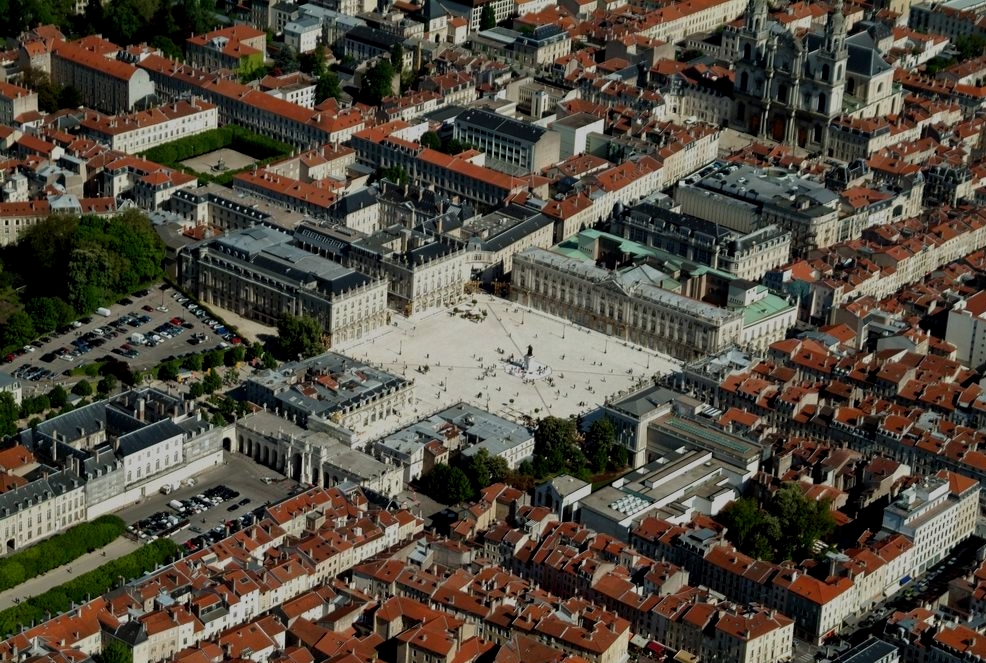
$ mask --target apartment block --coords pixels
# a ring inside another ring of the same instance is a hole
[[[348,266],[372,277],[387,280],[388,306],[406,316],[435,307],[452,306],[462,299],[469,276],[467,265],[468,253],[466,244],[452,237],[430,234],[396,225],[381,229],[367,236],[352,235],[332,229],[307,224],[296,231],[296,242],[311,251],[327,255],[331,252]]]
[[[139,104],[155,95],[155,87],[147,71],[115,58],[119,48],[103,40],[87,38],[78,42],[57,42],[52,50],[51,63],[51,78],[54,83],[64,86],[71,86],[77,90],[84,105],[111,114],[131,111]]]
[[[218,111],[216,106],[199,99],[193,98],[189,100],[182,100],[133,114],[109,116],[90,111],[86,113],[81,123],[82,131],[90,137],[107,145],[112,149],[131,154],[142,152],[162,144],[218,128]]]
[[[740,279],[758,281],[770,270],[787,262],[791,247],[791,234],[777,226],[769,225],[747,233],[738,232],[721,225],[681,213],[677,210],[650,203],[642,203],[625,211],[615,219],[611,232],[636,242],[664,250],[687,259],[734,275]]]
[[[266,33],[250,26],[239,24],[199,35],[195,35],[186,40],[186,54],[191,65],[200,68],[210,70],[226,69],[245,72],[250,71],[263,65],[267,58],[266,41]]]
[[[273,411],[282,413],[310,429],[319,429],[344,427],[359,432],[374,423],[396,414],[403,415],[413,407],[413,383],[401,377],[333,352],[329,352],[310,359],[286,364],[277,370],[256,373],[244,386],[251,402],[265,405]]]
[[[946,557],[951,549],[974,533],[978,514],[980,486],[979,482],[956,473],[943,470],[932,477],[925,477],[922,482],[908,488],[884,510],[883,528],[903,535],[912,541],[915,549],[911,576],[917,576]]]
[[[455,117],[453,132],[454,138],[474,147],[485,154],[487,167],[514,174],[537,172],[560,160],[560,135],[542,127],[509,118],[487,110],[479,109],[469,109]]]
[[[38,108],[38,99],[37,94],[31,90],[4,81],[0,85],[0,125],[13,126],[17,117],[29,112],[36,112]]]
[[[956,359],[971,368],[977,368],[986,363],[986,291],[981,291],[956,302],[948,312],[945,340],[953,345],[956,350]]]
[[[386,323],[387,284],[385,280],[376,280],[291,244],[292,235],[282,231],[259,226],[206,241],[180,255],[180,278],[182,285],[204,303],[216,305],[265,324],[275,325],[282,312],[315,318],[322,324],[327,344],[359,338]]]

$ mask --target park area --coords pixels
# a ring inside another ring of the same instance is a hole
[[[154,147],[141,155],[148,160],[195,175],[201,179],[227,185],[231,182],[234,176],[256,165],[263,166],[291,154],[292,146],[246,130],[238,125],[228,125],[190,136]]]
[[[487,295],[483,295],[452,310],[430,310],[409,319],[395,316],[395,322],[356,342],[337,345],[332,349],[415,381],[417,402],[414,411],[406,413],[401,424],[462,400],[514,421],[549,416],[565,417],[592,410],[611,396],[678,369],[680,362],[672,358],[575,325],[567,321]],[[369,436],[382,435],[397,427],[396,421],[383,420]]]

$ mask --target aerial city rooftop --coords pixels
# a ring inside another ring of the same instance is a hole
[[[248,0],[244,3],[97,1],[46,5],[18,0],[0,27],[0,357],[0,663],[267,663],[777,663],[986,663],[986,134],[986,1],[548,0]],[[67,531],[82,541],[87,524],[123,533],[64,562],[39,552]]]

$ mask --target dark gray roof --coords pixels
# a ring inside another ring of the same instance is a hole
[[[428,21],[435,20],[447,15],[445,8],[436,0],[425,0],[425,3],[419,14],[423,20]]]
[[[883,660],[889,655],[895,652],[899,651],[897,647],[882,640],[872,636],[871,638],[855,646],[848,650],[841,656],[837,659],[837,663],[877,663]]]
[[[118,639],[132,647],[147,640],[148,636],[143,624],[139,619],[132,619],[117,628],[113,635]]]
[[[340,218],[374,205],[378,205],[378,190],[374,187],[368,187],[352,193],[341,198],[330,207],[330,215],[336,218]]]
[[[650,203],[642,203],[624,212],[627,216],[639,222],[648,222],[655,226],[690,236],[697,234],[706,235],[717,243],[721,242],[733,236],[732,232],[727,228],[718,224],[688,215],[672,211]]]
[[[25,485],[17,487],[0,494],[0,517],[14,513],[81,485],[81,480],[75,474],[65,470],[56,471],[46,467],[36,470],[36,478]]]
[[[865,76],[872,76],[892,68],[890,64],[886,62],[880,54],[870,33],[864,31],[853,35],[846,40],[848,52],[847,71]]]
[[[452,104],[442,107],[428,113],[424,114],[424,118],[428,120],[443,123],[452,120],[466,110],[464,107]]]
[[[363,26],[357,26],[346,33],[346,38],[369,45],[374,46],[385,51],[390,51],[395,44],[404,42],[401,38],[395,35],[379,30]]]
[[[165,419],[127,434],[119,438],[118,454],[122,457],[133,454],[151,447],[169,438],[182,435],[184,430],[169,419]]]
[[[515,120],[493,112],[482,109],[468,109],[455,119],[455,124],[471,124],[499,134],[503,134],[517,139],[532,142],[538,141],[545,133],[547,129],[532,124]]]
[[[553,219],[542,214],[538,214],[511,226],[506,230],[483,241],[481,245],[483,250],[495,252],[501,250],[549,225],[553,224]]]
[[[101,427],[107,427],[107,411],[105,402],[97,402],[68,412],[41,423],[35,429],[34,441],[40,438],[67,440],[75,440],[82,436],[80,429],[86,433],[90,433]],[[120,425],[124,426],[124,433],[139,427],[136,423],[120,420]]]
[[[660,406],[674,401],[678,394],[662,386],[652,386],[641,391],[630,394],[620,400],[609,403],[606,407],[628,414],[639,417],[645,415]]]

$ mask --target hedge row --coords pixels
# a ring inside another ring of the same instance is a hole
[[[74,560],[86,553],[109,544],[123,533],[126,528],[124,521],[117,516],[105,515],[90,522],[77,525],[62,533],[0,560],[0,591],[4,591]]]
[[[178,557],[179,547],[169,539],[159,539],[123,557],[110,561],[94,570],[74,578],[66,583],[0,612],[0,633],[7,637],[26,627],[43,622],[71,609],[73,604],[80,604],[99,596],[119,585],[121,579],[132,580],[155,570],[159,565],[169,563]]]
[[[235,125],[227,125],[222,127],[160,145],[144,152],[143,156],[149,160],[172,167],[177,167],[181,161],[199,156],[226,147],[239,151],[255,159],[262,160],[290,154],[292,150],[291,146],[257,134]]]

